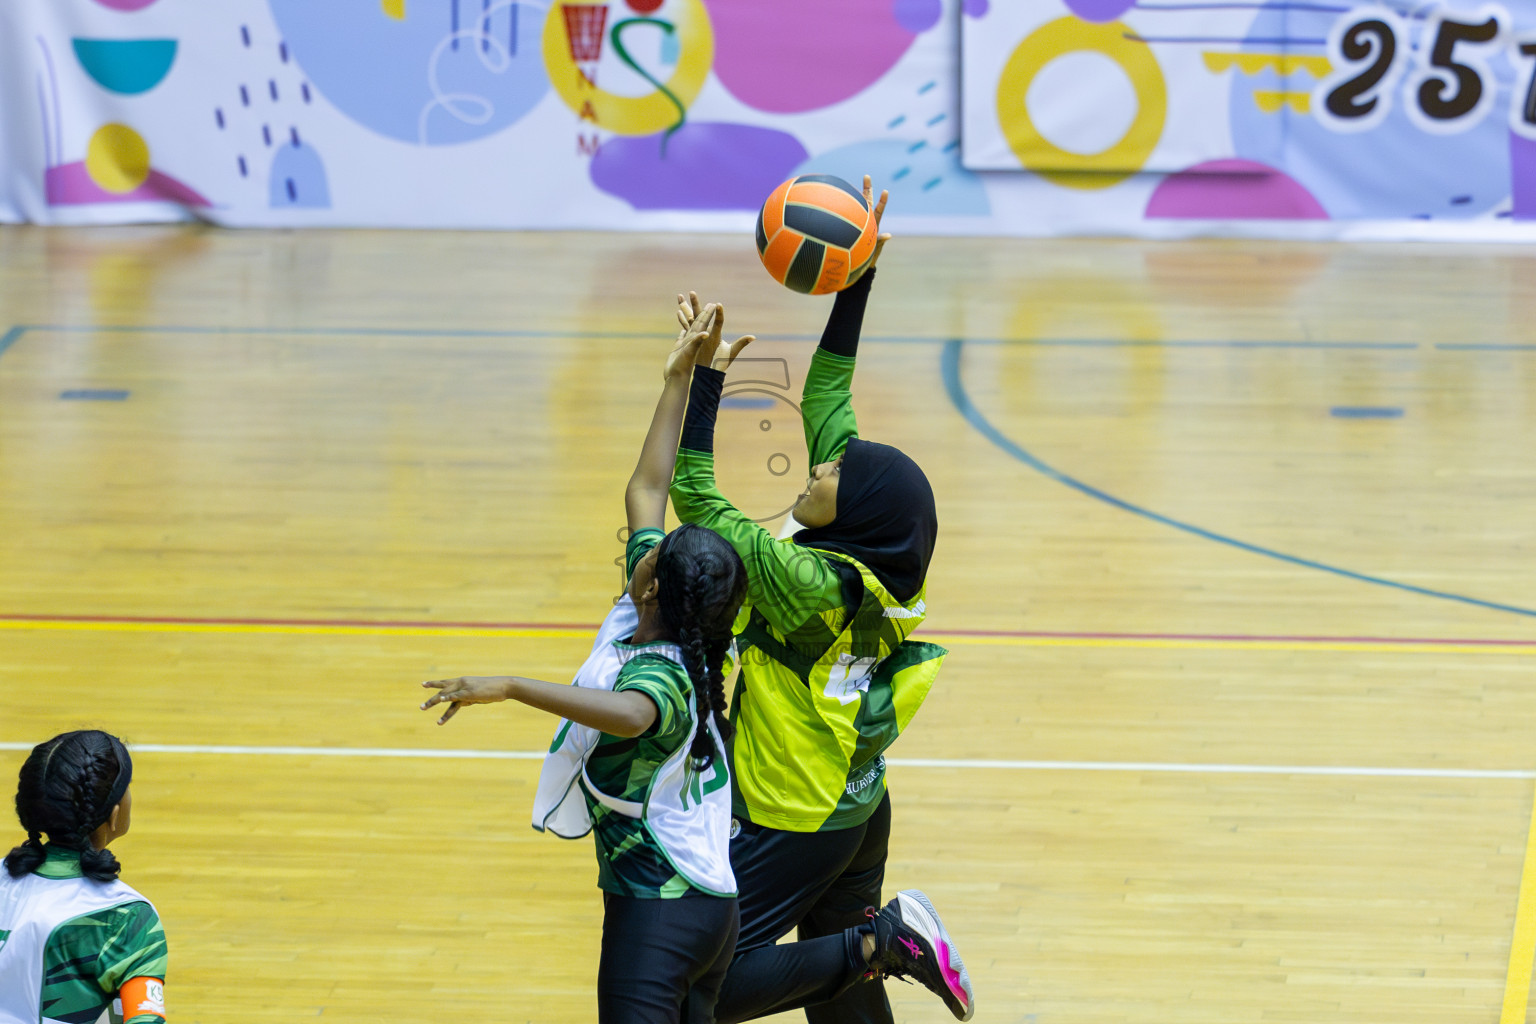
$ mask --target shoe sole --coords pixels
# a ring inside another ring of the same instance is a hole
[[[971,1020],[975,1010],[974,996],[968,972],[937,912],[925,894],[919,890],[902,890],[897,895],[903,919],[927,926],[923,930],[937,937],[936,948],[942,973],[953,996],[963,1007],[963,1015],[957,1015],[962,1022]]]

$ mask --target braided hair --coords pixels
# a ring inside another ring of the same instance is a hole
[[[700,771],[712,763],[716,749],[706,724],[712,716],[722,739],[728,740],[734,731],[725,714],[723,661],[732,641],[732,625],[747,592],[746,572],[740,557],[724,539],[706,528],[687,523],[667,535],[657,548],[656,572],[660,617],[682,651],[683,663],[693,685],[700,721],[689,751]]]
[[[10,876],[20,878],[39,869],[46,857],[42,836],[46,833],[51,844],[78,852],[83,876],[102,883],[117,878],[121,865],[110,851],[94,849],[90,836],[110,818],[113,807],[120,803],[133,773],[130,757],[119,739],[99,730],[66,732],[35,747],[21,769],[15,804],[18,817],[29,838],[9,852],[3,862]]]

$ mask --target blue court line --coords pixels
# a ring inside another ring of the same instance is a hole
[[[1402,418],[1404,414],[1404,409],[1399,407],[1351,406],[1335,406],[1330,409],[1330,415],[1340,418],[1363,419],[1379,419]]]
[[[485,339],[540,339],[611,338],[660,339],[668,332],[533,330],[458,329],[365,327],[278,327],[167,325],[82,325],[34,324],[13,326],[0,342],[0,354],[25,332],[122,334],[131,333],[192,334],[246,336],[345,337],[431,337]],[[1337,342],[1278,339],[1238,340],[978,337],[966,339],[968,344],[1035,347],[1185,348],[1361,350],[1415,350],[1424,346],[1416,342],[1341,341]],[[865,335],[863,341],[872,343],[943,344],[951,340],[949,336],[886,335]],[[761,334],[761,341],[819,341],[820,334],[791,334]]]
[[[0,335],[0,355],[3,355],[6,351],[20,339],[27,329],[25,326],[13,326],[6,331],[4,335]]]
[[[1436,343],[1435,348],[1439,350],[1458,351],[1536,351],[1536,344],[1514,343],[1510,344],[1488,343]]]
[[[976,407],[965,390],[960,371],[964,340],[950,339],[942,349],[941,364],[944,384],[949,400],[970,425],[1001,450],[1043,475],[1094,499],[1133,514],[1204,539],[1291,564],[1328,573],[1357,581],[1417,594],[1535,618],[1536,610],[1420,587],[1353,571],[1269,549],[1168,517],[1124,500],[1083,482],[1048,465],[1001,433]]]

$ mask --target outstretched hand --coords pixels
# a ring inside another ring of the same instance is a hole
[[[505,677],[460,677],[451,679],[422,682],[422,686],[440,690],[419,706],[423,711],[443,703],[449,703],[450,707],[439,718],[437,724],[443,725],[456,714],[463,705],[500,702],[509,699]]]
[[[702,309],[714,308],[715,314],[709,329],[709,335],[698,348],[695,357],[695,365],[707,365],[724,372],[748,345],[755,340],[755,336],[744,335],[729,343],[721,343],[725,312],[722,304],[712,303]],[[686,296],[678,294],[678,319],[686,326],[695,322],[701,308],[697,293],[691,291]]]
[[[877,202],[873,196],[871,176],[865,175],[863,179],[863,192],[866,203],[871,206],[876,224],[877,236],[874,250],[870,258],[858,276],[861,276],[876,265],[886,243],[893,237],[888,233],[880,233],[879,229],[888,200],[889,194],[888,190],[882,190]]]
[[[710,338],[713,326],[718,317],[718,308],[712,304],[699,309],[696,315],[684,316],[684,299],[680,294],[678,316],[682,326],[675,346],[667,359],[664,371],[664,380],[673,380],[691,375],[699,350]]]

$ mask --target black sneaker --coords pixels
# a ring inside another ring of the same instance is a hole
[[[936,911],[924,893],[915,889],[902,891],[877,913],[871,912],[875,929],[876,946],[869,965],[881,975],[913,979],[939,996],[958,1020],[970,1021],[974,1013],[974,998],[968,973]]]

